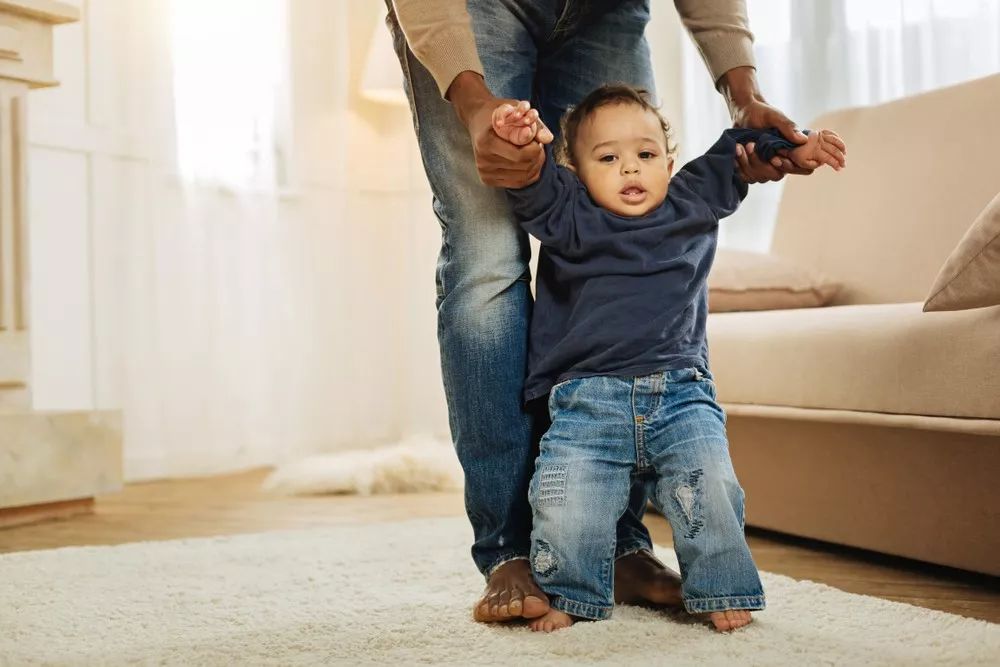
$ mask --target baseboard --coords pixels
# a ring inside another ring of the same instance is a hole
[[[122,487],[122,432],[120,411],[43,412],[5,410],[0,413],[0,508],[39,506],[47,504],[91,498],[98,495],[120,491]]]
[[[94,498],[83,498],[71,500],[17,507],[0,508],[0,529],[23,525],[47,520],[62,519],[83,514],[89,514],[94,512]]]

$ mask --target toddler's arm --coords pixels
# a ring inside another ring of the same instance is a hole
[[[492,118],[494,131],[502,138],[514,144],[523,145],[533,141],[543,141],[544,160],[538,179],[525,187],[516,189],[507,188],[507,198],[513,212],[521,227],[545,245],[567,252],[577,243],[574,220],[574,214],[578,184],[575,174],[555,163],[551,143],[552,135],[539,118],[538,110],[531,108],[527,101],[520,101],[516,107],[509,104],[502,104],[494,110]]]
[[[575,213],[581,187],[576,175],[566,168],[556,165],[551,144],[544,146],[545,158],[538,180],[522,189],[506,189],[508,201],[520,226],[543,244],[570,254],[579,244],[575,219]]]

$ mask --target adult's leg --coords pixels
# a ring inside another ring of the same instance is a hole
[[[586,10],[566,12],[564,19],[539,49],[535,87],[541,118],[558,136],[559,120],[567,109],[600,85],[612,82],[623,82],[653,91],[654,84],[649,47],[644,35],[649,16],[649,0],[626,0],[618,3],[602,3],[610,8],[600,15],[588,14]],[[678,596],[676,576],[658,580],[654,574],[665,568],[653,557],[650,536],[642,521],[648,496],[642,478],[653,471],[640,469],[633,479],[628,510],[617,525],[617,558],[635,554],[629,565],[638,568],[634,582],[620,582],[619,590],[636,592],[632,597],[658,602],[674,602]],[[628,569],[619,569],[620,574],[628,574]],[[571,6],[580,4],[569,0]]]
[[[433,208],[442,229],[442,244],[436,272],[439,347],[452,439],[465,474],[465,507],[474,532],[473,560],[488,581],[486,597],[493,607],[479,620],[496,620],[528,612],[532,597],[545,608],[544,597],[531,580],[528,564],[531,518],[527,492],[533,461],[532,418],[522,407],[522,392],[526,369],[526,342],[531,308],[528,240],[511,216],[502,190],[484,186],[478,177],[470,140],[450,104],[443,100],[432,77],[409,50],[390,7],[389,23],[403,72],[424,167],[433,193]],[[526,99],[530,94],[534,68],[534,41],[521,18],[500,2],[468,2],[489,86],[495,95]],[[525,599],[523,609],[513,603],[519,594]]]

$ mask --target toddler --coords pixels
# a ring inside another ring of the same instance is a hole
[[[795,145],[773,130],[728,129],[709,151],[672,175],[674,165],[668,125],[652,105],[647,91],[611,84],[593,92],[564,116],[557,155],[549,145],[538,181],[524,188],[506,190],[520,226],[541,241],[524,398],[526,402],[547,395],[551,426],[543,436],[529,492],[533,515],[530,561],[536,581],[550,598],[551,611],[531,622],[532,629],[549,631],[571,625],[577,619],[604,619],[612,615],[615,547],[617,523],[626,509],[633,474],[650,480],[650,496],[669,520],[680,565],[682,598],[686,611],[711,621],[718,630],[749,624],[751,611],[765,608],[765,595],[744,535],[744,496],[729,458],[724,412],[718,403],[706,345],[707,278],[715,253],[719,220],[733,213],[748,191],[735,164],[738,144],[749,144],[766,161],[780,155],[809,170],[825,164],[838,170],[846,165],[846,145],[833,131],[811,131],[805,144]],[[519,145],[532,141],[540,128],[537,112],[524,101],[517,106],[503,105],[494,112],[494,130],[502,137]]]

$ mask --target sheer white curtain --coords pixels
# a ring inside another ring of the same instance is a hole
[[[159,0],[135,5],[136,50],[160,65],[135,74],[155,78],[167,101],[156,101],[157,110],[172,118],[171,127],[142,128],[163,145],[136,194],[142,208],[122,245],[126,276],[113,296],[127,300],[120,391],[125,422],[125,466],[128,479],[210,474],[281,462],[336,449],[380,446],[414,433],[447,434],[447,419],[437,356],[433,275],[441,231],[432,213],[407,106],[378,105],[360,97],[361,81],[381,4],[320,0]]]
[[[754,49],[758,64],[758,77],[765,97],[803,127],[822,112],[838,108],[877,103],[1000,71],[1000,3],[989,0],[748,0],[749,19],[756,38]],[[684,41],[684,115],[680,133],[682,162],[703,152],[731,122],[719,95],[711,88],[703,63],[688,39]],[[742,208],[720,228],[720,243],[724,246],[763,251],[769,248],[781,183],[756,186]],[[927,140],[950,128],[928,128]]]
[[[135,10],[136,27],[151,31],[140,47],[163,63],[171,109],[162,111],[174,121],[155,134],[162,153],[151,163],[144,204],[148,216],[135,221],[143,248],[129,248],[129,299],[123,385],[126,475],[131,479],[211,473],[256,465],[280,458],[287,443],[287,394],[292,390],[281,354],[289,323],[282,318],[295,296],[288,288],[280,193],[284,186],[288,107],[287,0],[254,0],[251,12],[244,0],[163,0]]]

